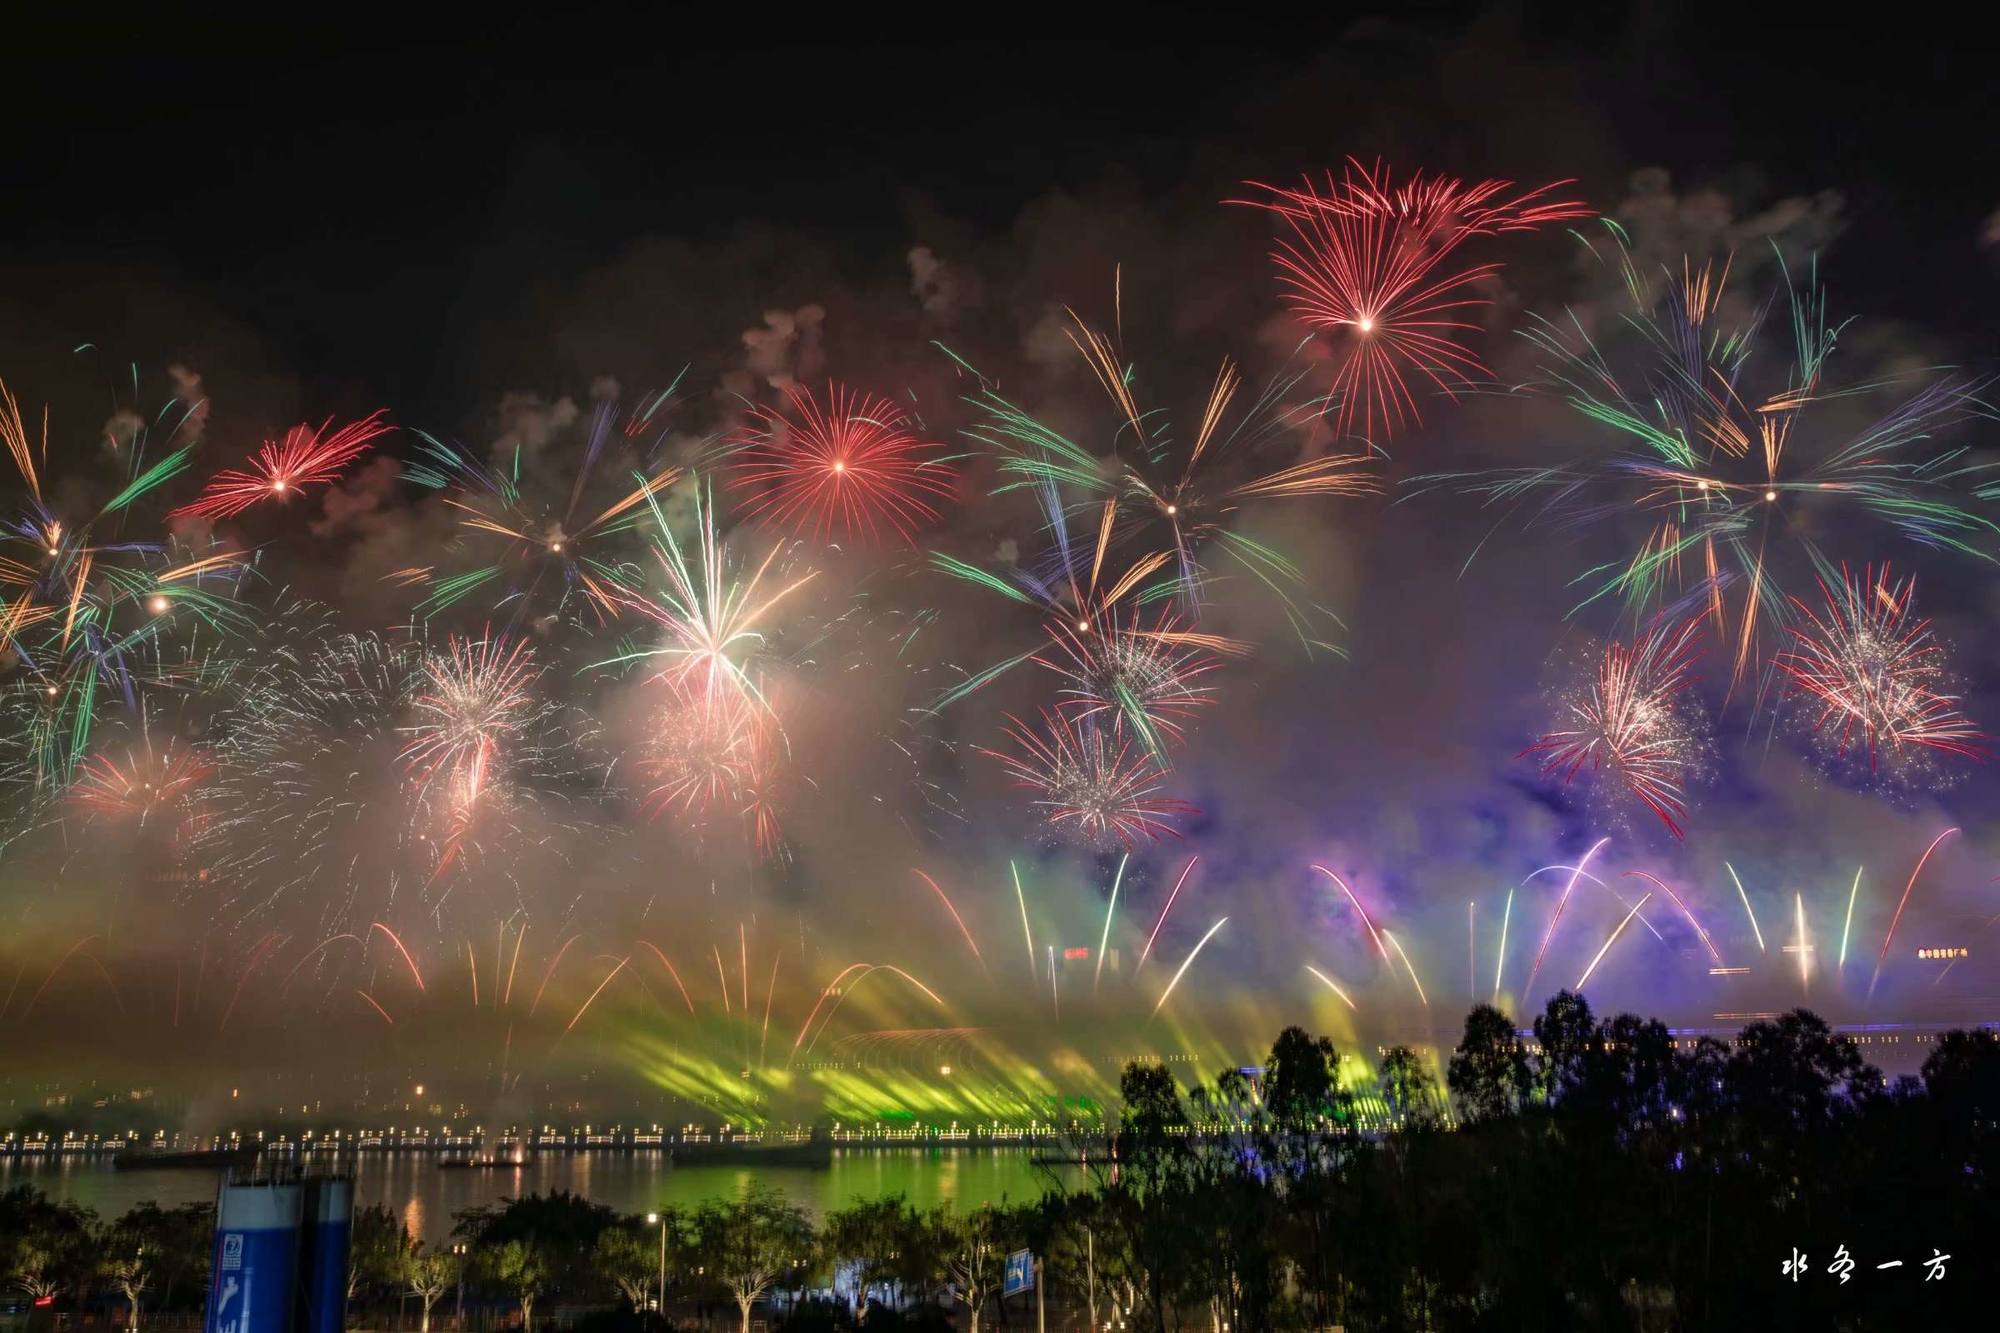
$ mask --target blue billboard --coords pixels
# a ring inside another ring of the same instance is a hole
[[[1002,1298],[1030,1290],[1035,1286],[1033,1257],[1031,1251],[1025,1249],[1009,1253],[1006,1262],[1002,1292]]]
[[[292,1333],[304,1190],[299,1184],[225,1185],[219,1195],[211,1283],[205,1326],[206,1333]]]

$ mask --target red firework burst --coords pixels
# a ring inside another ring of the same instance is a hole
[[[1470,184],[1446,176],[1426,178],[1420,171],[1393,189],[1389,170],[1350,160],[1342,179],[1328,173],[1324,192],[1309,179],[1295,190],[1251,182],[1269,198],[1231,201],[1269,210],[1284,219],[1292,234],[1272,252],[1288,304],[1306,324],[1337,337],[1337,425],[1342,432],[1391,435],[1409,419],[1422,421],[1409,378],[1421,375],[1449,397],[1486,368],[1460,338],[1477,327],[1465,313],[1488,302],[1472,289],[1500,269],[1497,263],[1464,264],[1456,256],[1465,240],[1592,215],[1580,202],[1544,198],[1565,181],[1511,196],[1512,182],[1491,180]]]
[[[1585,770],[1609,772],[1634,797],[1654,813],[1677,839],[1684,836],[1687,782],[1701,757],[1706,732],[1682,696],[1694,680],[1693,667],[1698,655],[1696,621],[1656,625],[1634,644],[1608,643],[1587,686],[1563,701],[1568,728],[1548,733],[1521,754],[1543,756],[1543,774],[1569,785]]]
[[[1009,715],[1005,731],[1018,752],[983,750],[1004,765],[1017,788],[1039,793],[1033,804],[1055,830],[1074,832],[1091,843],[1117,843],[1130,848],[1140,840],[1180,836],[1168,819],[1198,812],[1186,802],[1158,795],[1165,770],[1161,760],[1112,728],[1087,724],[1079,727],[1060,711],[1043,710],[1039,729]]]
[[[330,419],[317,429],[303,424],[293,427],[280,441],[266,441],[243,469],[226,469],[213,477],[194,501],[171,512],[169,517],[197,516],[212,520],[234,517],[266,499],[284,500],[312,485],[323,485],[338,480],[343,468],[371,448],[372,442],[389,431],[379,412],[327,434]]]
[[[829,381],[823,401],[803,386],[788,386],[789,411],[758,407],[732,440],[731,486],[747,494],[746,511],[791,528],[796,535],[861,537],[874,541],[885,525],[909,541],[918,528],[939,519],[938,503],[956,496],[956,473],[935,457],[937,447],[915,434],[902,410],[890,400],[855,393]]]
[[[1816,609],[1795,598],[1790,600],[1800,620],[1790,628],[1791,646],[1775,658],[1797,695],[1809,696],[1821,705],[1811,729],[1840,758],[1859,745],[1866,748],[1871,771],[1905,768],[1928,752],[1979,760],[1986,755],[1985,736],[1960,710],[1957,696],[1947,693],[1944,650],[1933,634],[1930,620],[1912,617],[1916,587],[1914,577],[1895,583],[1886,564],[1879,572],[1868,566],[1857,579],[1844,568],[1838,585],[1820,580],[1823,608]]]
[[[143,750],[127,752],[120,760],[97,754],[85,759],[69,796],[78,804],[103,815],[146,822],[156,811],[176,807],[191,797],[200,783],[214,772],[214,767],[199,750],[169,742],[158,750],[147,744]]]

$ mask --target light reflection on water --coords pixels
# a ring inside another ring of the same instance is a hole
[[[781,1165],[751,1170],[724,1164],[673,1168],[659,1151],[616,1153],[542,1153],[518,1168],[441,1170],[435,1153],[370,1153],[361,1158],[355,1174],[358,1204],[384,1203],[430,1244],[448,1241],[454,1212],[514,1195],[563,1189],[579,1193],[626,1213],[644,1212],[663,1202],[689,1208],[709,1198],[735,1193],[755,1179],[780,1190],[816,1215],[862,1198],[902,1194],[920,1208],[947,1202],[961,1208],[1037,1198],[1051,1186],[1049,1170],[1033,1165],[1029,1149],[943,1147],[923,1150],[838,1148],[828,1169]],[[108,1158],[71,1158],[56,1160],[0,1158],[0,1190],[28,1181],[58,1199],[73,1200],[95,1210],[107,1221],[144,1200],[167,1206],[215,1197],[214,1174],[189,1170],[115,1171]],[[1077,1180],[1076,1168],[1055,1168],[1067,1184]]]

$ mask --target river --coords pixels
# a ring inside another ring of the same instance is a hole
[[[920,1208],[945,1203],[963,1209],[1004,1200],[1017,1203],[1041,1196],[1051,1185],[1048,1171],[1031,1163],[1032,1149],[1017,1147],[942,1147],[923,1149],[850,1147],[835,1149],[830,1167],[671,1166],[662,1151],[543,1153],[512,1169],[441,1170],[436,1153],[387,1151],[360,1155],[355,1171],[358,1204],[385,1204],[402,1217],[407,1229],[433,1245],[447,1242],[456,1211],[520,1194],[568,1189],[627,1213],[642,1213],[664,1203],[688,1208],[712,1197],[734,1194],[754,1178],[777,1189],[816,1216],[860,1198],[903,1195]],[[201,1170],[115,1170],[107,1156],[63,1158],[0,1157],[0,1190],[27,1181],[53,1197],[83,1204],[108,1221],[144,1200],[167,1206],[216,1197],[216,1175]]]

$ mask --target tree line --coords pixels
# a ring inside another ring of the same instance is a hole
[[[915,1208],[902,1197],[856,1201],[817,1220],[769,1188],[637,1217],[568,1193],[532,1195],[458,1213],[450,1245],[427,1249],[380,1205],[356,1212],[348,1295],[358,1310],[407,1299],[428,1333],[434,1308],[452,1292],[516,1311],[525,1333],[552,1307],[594,1307],[593,1322],[663,1329],[708,1307],[746,1332],[759,1305],[779,1328],[972,1328],[1032,1318],[997,1304],[1007,1254],[1027,1248],[1040,1258],[1057,1327],[1238,1330],[1679,1329],[1972,1326],[1984,1313],[1982,1244],[2000,1233],[2000,1043],[1989,1029],[1942,1034],[1916,1077],[1885,1078],[1847,1038],[1804,1009],[1749,1024],[1733,1040],[1677,1039],[1662,1023],[1625,1014],[1599,1020],[1579,994],[1560,992],[1524,1032],[1494,1007],[1475,1007],[1442,1067],[1403,1046],[1383,1052],[1368,1086],[1356,1088],[1331,1040],[1287,1027],[1261,1066],[1185,1087],[1162,1065],[1128,1065],[1110,1152],[1034,1200],[961,1210]],[[200,1307],[213,1209],[139,1207],[108,1227],[23,1185],[0,1196],[0,1261],[19,1289],[68,1301],[122,1301],[126,1309]],[[1390,1114],[1387,1129],[1364,1127],[1359,1093],[1373,1092]],[[825,1298],[836,1269],[860,1300]]]

